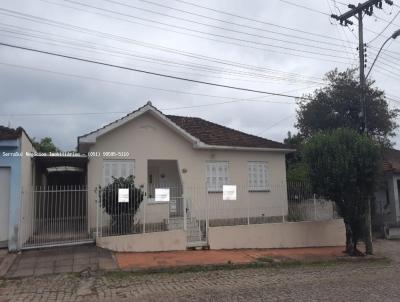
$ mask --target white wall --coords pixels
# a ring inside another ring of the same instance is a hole
[[[185,190],[184,194],[190,199],[194,210],[206,208],[207,202],[219,207],[218,203],[222,198],[222,194],[217,193],[207,194],[205,185],[206,179],[206,169],[205,164],[207,160],[222,160],[230,162],[229,172],[231,183],[243,186],[247,186],[248,169],[247,164],[249,160],[256,161],[267,161],[271,187],[271,192],[249,192],[243,189],[239,201],[229,203],[227,207],[232,208],[231,212],[240,212],[243,207],[249,203],[255,208],[265,208],[265,212],[270,216],[281,215],[283,211],[287,213],[287,194],[285,189],[274,189],[275,185],[283,186],[286,182],[285,157],[284,153],[280,152],[201,150],[192,148],[192,144],[179,135],[173,130],[155,118],[151,113],[147,113],[98,138],[96,144],[91,147],[89,152],[96,151],[100,152],[107,151],[124,152],[128,151],[130,155],[124,159],[135,159],[135,173],[137,185],[143,185],[147,189],[148,159],[162,159],[177,160]],[[88,165],[88,185],[90,191],[103,182],[103,157],[90,157]],[[95,220],[95,195],[90,193],[90,211],[91,215],[90,222],[93,227]],[[110,159],[123,159],[121,158],[106,158]],[[220,211],[224,214],[228,211]],[[188,171],[184,174],[182,170]],[[222,205],[226,209],[226,204]],[[214,211],[209,214],[214,215]]]
[[[19,245],[23,244],[31,235],[33,230],[33,218],[34,212],[32,196],[33,176],[33,162],[31,157],[26,156],[26,152],[33,153],[35,150],[26,134],[22,130],[21,140],[20,138],[21,146],[21,151],[23,155],[21,159],[21,206],[20,215],[21,213],[19,228]]]
[[[148,252],[165,251],[186,250],[186,233],[181,230],[175,230],[173,231],[159,232],[139,234],[97,238],[96,242],[97,246],[114,251],[123,252]]]
[[[305,222],[275,223],[248,225],[213,227],[209,227],[209,243],[211,249],[232,249],[255,248],[285,248],[308,247],[339,246],[344,246],[346,238],[345,235],[345,227],[342,219],[317,222]]]

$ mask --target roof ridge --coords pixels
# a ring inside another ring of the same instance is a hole
[[[217,126],[222,127],[231,131],[235,131],[242,134],[265,140],[271,142],[279,143],[281,144],[285,144],[283,143],[272,140],[256,135],[245,132],[237,129],[233,128],[211,121],[205,119],[200,117],[183,116],[175,115],[166,115],[168,118],[169,116],[174,117],[185,118],[198,119]]]
[[[245,148],[289,150],[289,146],[283,143],[275,141],[245,132],[198,117],[171,115],[165,114],[149,102],[148,103],[129,113],[124,116],[93,131],[78,137],[78,149],[79,151],[80,140],[86,137],[107,131],[107,128],[126,122],[137,116],[135,114],[139,112],[139,114],[149,111],[153,111],[180,129],[184,134],[209,146],[233,148]],[[147,107],[148,109],[144,111]]]

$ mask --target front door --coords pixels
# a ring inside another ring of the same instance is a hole
[[[0,167],[0,246],[7,246],[9,226],[9,213],[10,191],[10,168]]]

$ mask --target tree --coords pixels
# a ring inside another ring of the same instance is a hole
[[[287,179],[288,182],[303,182],[309,180],[309,176],[308,167],[306,163],[302,160],[302,156],[301,149],[303,144],[304,138],[297,134],[292,135],[290,131],[288,133],[288,137],[284,139],[284,143],[297,150],[296,152],[290,153],[286,155]]]
[[[50,152],[58,152],[60,151],[54,144],[51,137],[44,137],[38,143],[33,137],[33,145],[37,152],[49,153]]]
[[[379,145],[368,137],[358,134],[355,130],[343,128],[319,133],[308,140],[303,149],[303,156],[309,167],[310,178],[314,189],[318,193],[332,200],[336,203],[339,213],[343,218],[346,229],[346,252],[350,255],[358,255],[357,244],[366,232],[365,219],[368,214],[369,201],[373,198],[378,177],[380,153],[380,149]]]
[[[134,221],[135,214],[139,208],[144,196],[143,190],[135,187],[134,178],[132,175],[125,178],[113,178],[113,183],[108,185],[103,188],[99,187],[99,192],[101,200],[101,206],[111,218],[111,232],[114,234],[127,234],[131,232]],[[118,197],[120,187],[123,188],[129,189],[129,202],[119,202]]]
[[[361,107],[360,92],[360,85],[356,74],[356,70],[349,69],[341,73],[336,69],[326,74],[326,86],[316,90],[312,94],[307,96],[313,100],[300,100],[298,103],[299,107],[297,111],[297,122],[295,126],[299,129],[299,135],[304,138],[307,139],[320,131],[329,130],[340,128],[350,128],[361,132],[363,118],[360,114]],[[396,135],[394,131],[398,126],[395,119],[399,116],[400,110],[396,109],[389,109],[385,96],[383,91],[373,87],[374,81],[367,81],[366,86],[367,116],[367,128],[368,136],[381,143],[386,145],[390,145],[390,137]]]

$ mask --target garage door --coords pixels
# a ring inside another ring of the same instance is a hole
[[[8,237],[9,213],[10,188],[10,168],[6,168],[0,167],[0,246],[4,246],[7,245]]]

